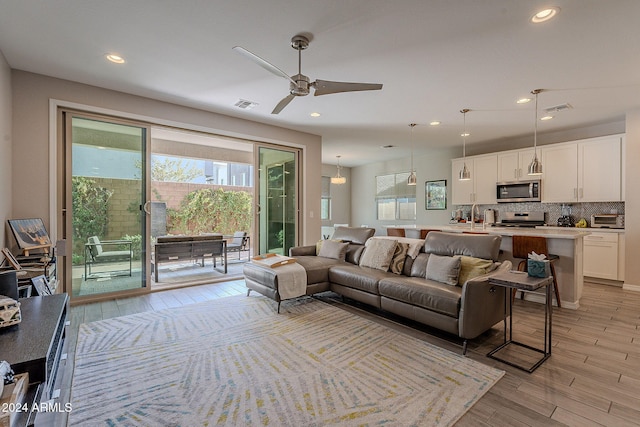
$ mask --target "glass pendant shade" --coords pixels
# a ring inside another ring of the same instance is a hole
[[[542,175],[542,164],[539,160],[537,156],[537,137],[538,105],[538,95],[543,89],[537,89],[530,92],[535,95],[535,100],[534,137],[534,157],[528,167],[528,175],[533,176],[537,176]]]
[[[459,180],[462,181],[467,181],[471,179],[470,171],[469,171],[465,162],[464,164],[463,162],[463,168],[460,170],[459,175]]]
[[[331,184],[334,184],[341,185],[346,183],[346,177],[342,176],[341,177],[340,170],[341,169],[340,162],[340,157],[342,156],[336,156],[338,160],[337,167],[337,171],[336,175],[331,178]]]
[[[417,183],[417,177],[414,171],[411,171],[411,172],[407,180],[407,185],[411,186],[415,186]]]

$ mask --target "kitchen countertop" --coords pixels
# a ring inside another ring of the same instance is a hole
[[[437,229],[448,232],[459,232],[459,233],[472,231],[478,233],[482,233],[505,236],[521,235],[538,236],[550,238],[565,239],[580,239],[592,233],[595,229],[568,227],[562,227],[544,226],[533,228],[501,227],[487,227],[483,229],[482,224],[475,224],[473,231],[470,223],[462,223],[460,224],[450,224],[442,226],[425,226],[424,228]],[[415,227],[419,229],[424,227]]]
[[[560,228],[575,229],[592,232],[596,232],[601,233],[599,232],[610,233],[624,233],[625,231],[624,229],[604,228],[594,228],[590,227],[584,228],[566,227],[550,226],[539,226],[538,229],[556,229]]]

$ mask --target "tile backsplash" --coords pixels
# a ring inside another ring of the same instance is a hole
[[[558,218],[562,216],[562,204],[534,202],[525,202],[523,203],[509,203],[478,205],[482,217],[484,209],[493,209],[496,213],[496,222],[501,220],[500,214],[504,212],[537,212],[541,211],[545,212],[545,223],[551,225],[555,225]],[[571,215],[576,222],[581,218],[585,218],[590,226],[590,218],[592,214],[606,214],[611,213],[624,214],[625,202],[595,202],[593,203],[571,203],[564,204],[571,207]],[[463,218],[468,218],[472,207],[468,205],[454,206],[454,209],[463,209]]]

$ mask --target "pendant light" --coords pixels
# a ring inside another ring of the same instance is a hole
[[[534,133],[534,156],[531,162],[528,167],[528,175],[533,176],[537,176],[542,175],[542,165],[537,156],[537,132],[538,110],[538,95],[543,89],[537,89],[530,92],[535,95],[535,110]]]
[[[416,125],[415,123],[408,124],[411,128],[411,169],[410,174],[407,180],[407,185],[411,186],[415,186],[417,183],[417,179],[413,166],[413,130]]]
[[[340,162],[340,155],[337,156],[337,174],[333,177],[331,179],[331,183],[334,184],[341,185],[346,183],[346,177],[341,176],[340,171],[341,167]]]
[[[463,114],[463,135],[462,133],[463,141],[463,167],[459,173],[459,181],[467,181],[471,179],[470,171],[468,169],[466,163],[466,136],[468,135],[466,131],[466,113],[470,111],[469,109],[463,109],[459,111]]]

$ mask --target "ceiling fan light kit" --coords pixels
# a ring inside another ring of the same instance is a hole
[[[270,114],[279,114],[295,97],[302,96],[308,96],[310,87],[314,89],[314,96],[346,92],[377,90],[382,90],[382,84],[342,82],[318,80],[312,82],[308,76],[302,74],[301,67],[301,52],[309,47],[309,38],[301,34],[297,34],[291,40],[291,47],[298,51],[298,74],[290,76],[282,70],[269,62],[240,46],[233,47],[233,50],[244,56],[253,62],[275,75],[284,78],[289,81],[289,94],[280,101]]]

